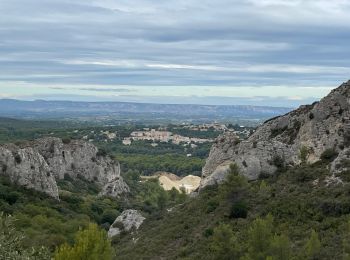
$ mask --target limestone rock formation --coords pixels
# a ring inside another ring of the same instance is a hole
[[[5,174],[14,182],[20,185],[40,191],[44,192],[55,198],[58,198],[58,189],[56,179],[63,179],[66,175],[74,179],[79,177],[96,182],[103,187],[102,195],[116,196],[129,191],[128,187],[124,182],[120,174],[120,165],[107,156],[102,156],[94,145],[80,140],[73,140],[64,142],[58,138],[44,138],[23,144],[19,147],[13,144],[0,146],[0,173]],[[113,186],[112,190],[106,187]]]
[[[230,164],[234,162],[238,165],[241,171],[248,179],[253,180],[257,179],[260,174],[273,174],[280,166],[291,166],[300,164],[302,159],[312,162],[316,162],[326,150],[331,150],[343,157],[350,145],[350,81],[342,84],[339,88],[335,89],[327,96],[320,101],[311,105],[303,106],[285,115],[274,118],[267,121],[261,126],[246,140],[241,142],[231,133],[225,134],[217,139],[211,150],[210,154],[202,171],[202,175],[203,179],[200,188],[223,181],[228,170]]]
[[[116,219],[109,229],[108,234],[109,237],[113,237],[119,234],[123,231],[132,231],[130,230],[135,229],[137,230],[141,225],[145,219],[141,214],[141,213],[136,210],[128,209],[130,210],[126,210],[119,216]]]
[[[58,188],[53,174],[50,168],[43,157],[36,151],[32,148],[25,148],[21,149],[15,146],[0,146],[0,173],[8,176],[12,182],[29,189],[33,189],[44,192],[53,197],[58,199]]]

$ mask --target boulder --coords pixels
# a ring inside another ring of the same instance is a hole
[[[109,229],[108,234],[109,237],[113,237],[119,234],[124,231],[129,232],[134,229],[137,230],[141,225],[145,219],[141,214],[139,211],[131,209],[127,210],[126,210],[119,216],[116,219]]]

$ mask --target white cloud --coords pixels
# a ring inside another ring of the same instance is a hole
[[[146,93],[154,87],[162,93],[161,87],[173,87],[174,95],[182,96],[186,93],[203,92],[203,87],[208,87],[212,93],[220,92],[223,96],[235,93],[225,87],[239,86],[242,93],[247,96],[256,94],[249,87],[262,87],[267,95],[275,95],[283,90],[288,92],[285,97],[296,98],[303,87],[311,87],[310,91],[325,94],[325,89],[321,86],[337,86],[339,82],[347,80],[350,74],[349,59],[350,2],[345,0],[216,0],[171,0],[167,1],[141,0],[130,1],[122,0],[52,0],[48,1],[26,0],[25,6],[21,0],[0,1],[1,14],[0,19],[0,80],[11,82],[26,82],[25,86],[18,87],[25,95],[49,90],[43,86],[61,85],[70,86],[77,94],[79,90],[74,88],[89,85],[108,89],[112,86],[141,86],[138,93]],[[13,93],[1,83],[3,93]],[[304,93],[311,93],[307,88]]]

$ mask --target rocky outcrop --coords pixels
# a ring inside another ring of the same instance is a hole
[[[350,148],[346,148],[339,153],[336,159],[332,162],[331,167],[331,172],[337,174],[335,173],[340,173],[344,171],[350,171]]]
[[[94,181],[101,185],[103,195],[113,196],[117,196],[129,190],[127,186],[120,175],[120,167],[118,163],[100,153],[94,145],[80,140],[63,141],[58,138],[44,138],[23,144],[19,147],[14,145],[8,145],[0,147],[0,163],[2,167],[0,170],[0,174],[6,174],[12,181],[28,188],[32,188],[36,190],[44,192],[55,198],[58,198],[58,190],[56,180],[65,178],[66,175],[73,179],[80,177],[90,181]],[[114,187],[111,189],[107,187]]]
[[[257,179],[260,174],[272,174],[276,171],[278,167],[298,165],[304,159],[310,162],[316,162],[326,150],[331,150],[342,156],[348,148],[350,144],[350,80],[333,91],[319,102],[317,102],[311,105],[303,106],[285,115],[268,120],[261,126],[246,140],[240,142],[234,134],[229,133],[219,137],[213,146],[202,172],[203,179],[201,183],[201,188],[213,184],[222,182],[224,179],[230,164],[234,162],[238,165],[241,171],[248,179],[253,180]]]
[[[133,229],[137,230],[141,225],[145,219],[141,214],[141,213],[136,210],[135,210],[129,209],[131,210],[126,210],[119,216],[116,219],[109,229],[108,234],[109,237],[113,237],[119,234],[124,231],[128,232],[132,230]]]
[[[21,149],[15,146],[0,146],[0,173],[8,176],[12,182],[24,187],[30,189],[41,191],[57,199],[58,199],[58,188],[55,180],[54,175],[42,155],[32,148],[25,148]]]

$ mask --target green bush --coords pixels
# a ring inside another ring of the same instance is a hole
[[[69,138],[63,138],[62,141],[64,144],[69,144],[71,141],[71,139]]]
[[[14,259],[18,260],[22,259],[31,260],[45,260],[50,259],[50,255],[47,249],[43,247],[35,248],[27,248],[27,249],[23,247],[23,241],[25,238],[24,234],[15,229],[14,225],[14,221],[13,217],[8,217],[3,215],[3,213],[0,213],[0,259]]]
[[[248,207],[246,203],[247,202],[242,201],[238,201],[233,204],[230,211],[230,218],[235,218],[233,219],[240,218],[246,218],[248,214]]]
[[[103,157],[107,156],[107,151],[101,148],[99,149],[98,150],[96,154],[97,157]]]
[[[322,153],[320,157],[321,159],[322,160],[327,162],[332,161],[338,156],[338,151],[337,153],[334,149],[330,148],[328,149],[327,149]]]
[[[14,157],[15,161],[17,164],[21,164],[22,160],[21,156],[19,154],[15,154]]]
[[[101,217],[101,221],[100,222],[101,224],[106,223],[113,224],[113,223],[117,217],[118,216],[118,212],[115,210],[111,210],[109,209],[104,211]]]
[[[56,260],[82,260],[80,259],[89,260],[101,260],[99,259],[107,260],[111,260],[113,256],[113,250],[110,241],[108,240],[106,232],[103,230],[98,228],[97,225],[90,224],[87,229],[78,232],[76,236],[74,245],[72,246],[65,244],[61,246],[55,251],[54,258]]]

